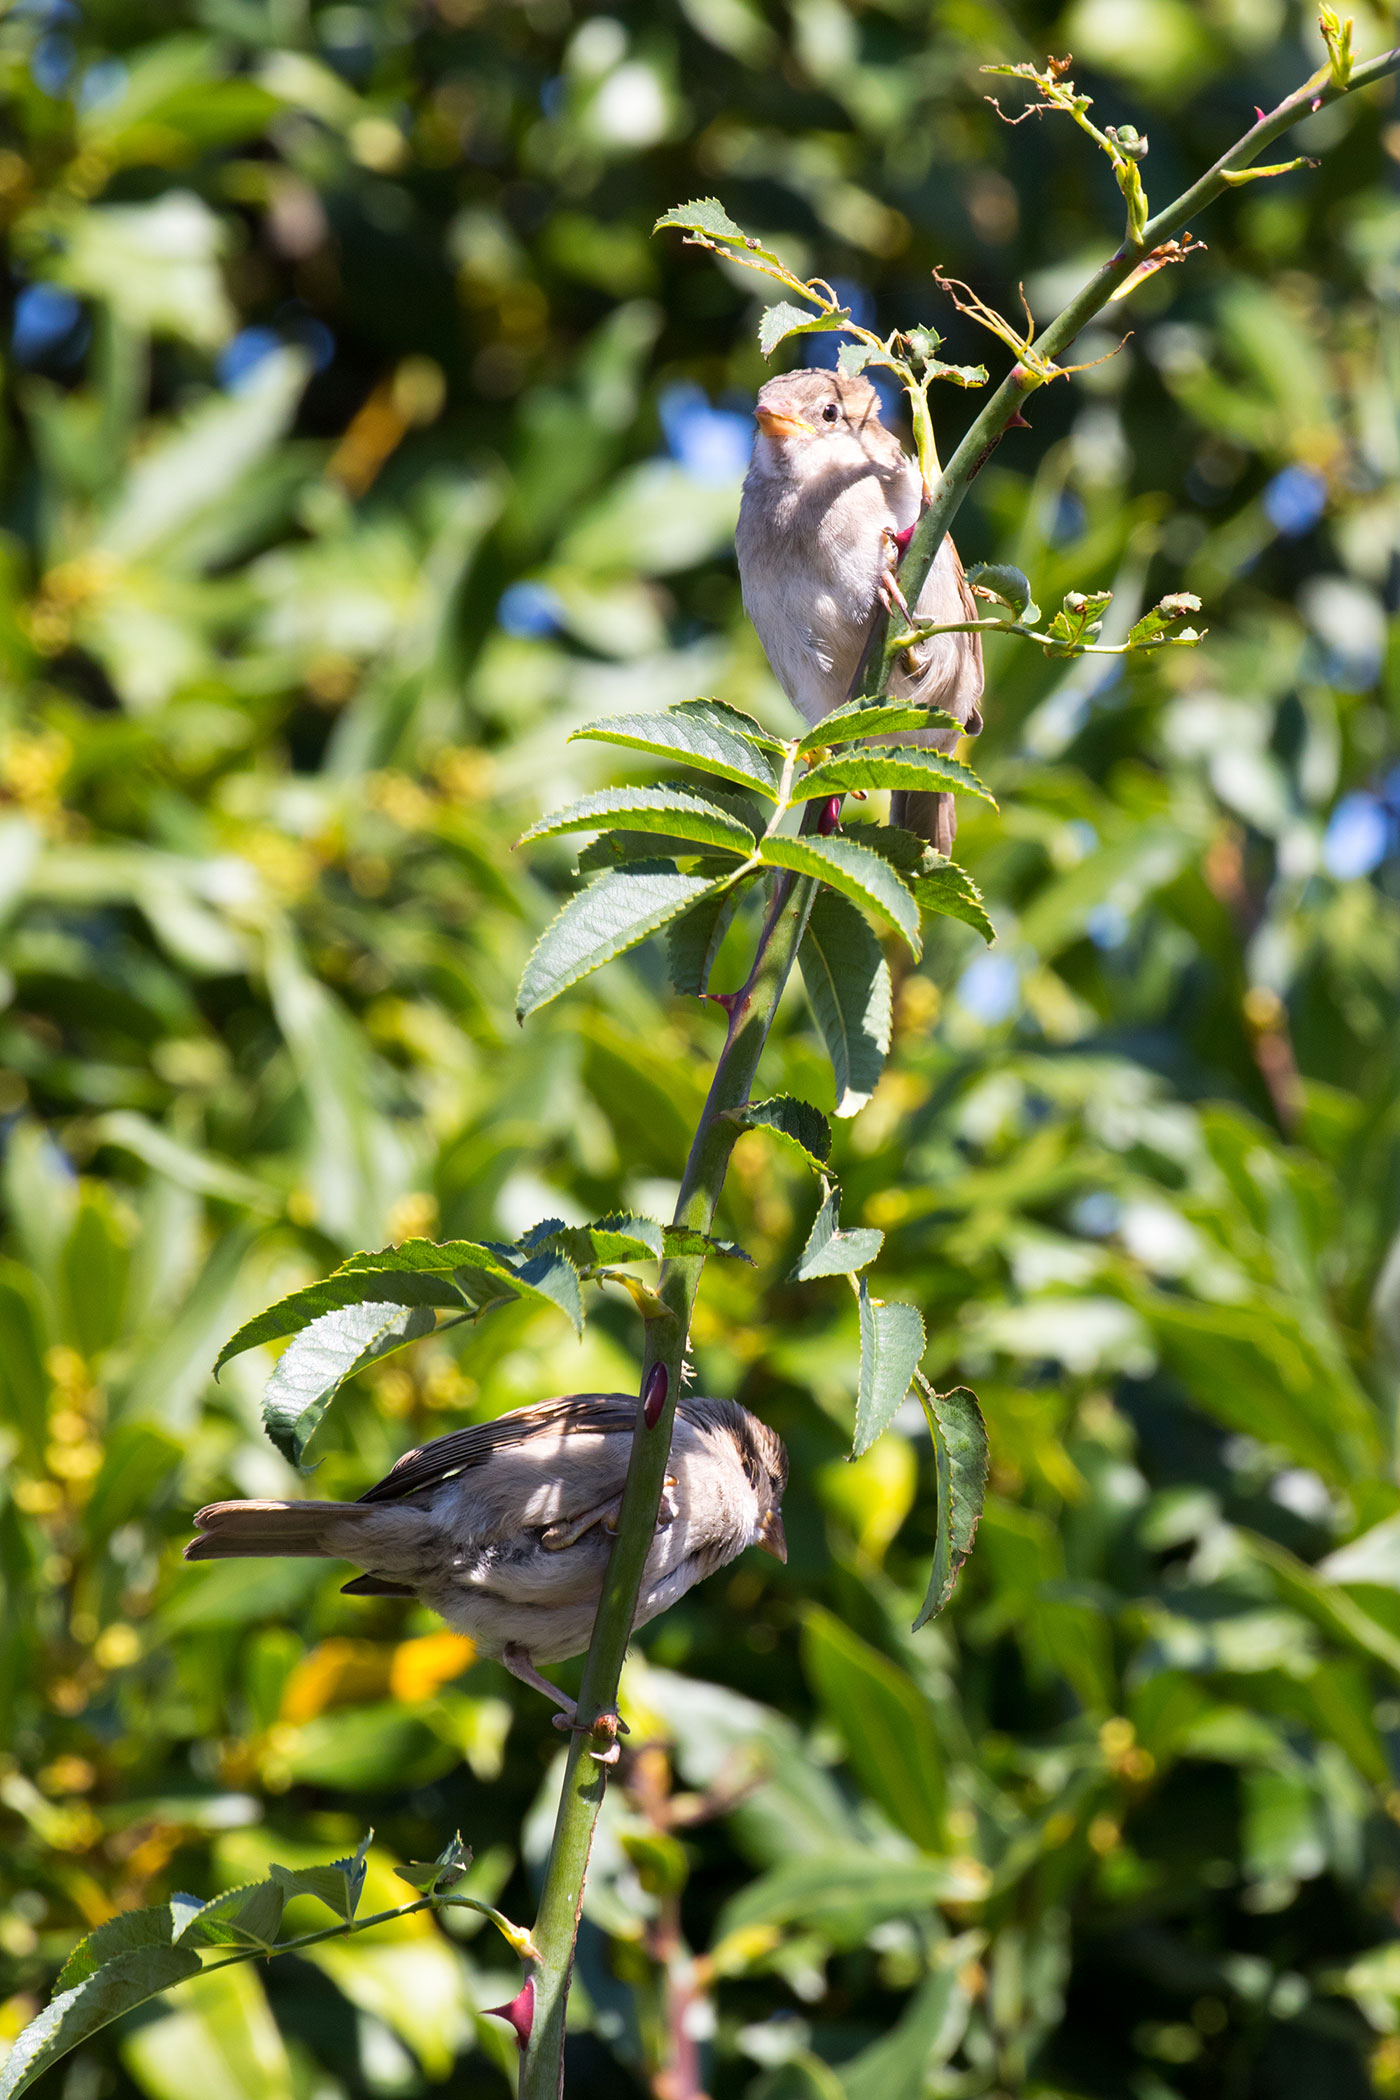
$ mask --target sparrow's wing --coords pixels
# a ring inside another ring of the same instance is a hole
[[[980,634],[952,633],[931,638],[906,654],[913,659],[913,669],[892,680],[892,693],[924,705],[941,707],[956,718],[968,735],[980,734],[982,719],[979,703],[983,689],[983,660]],[[943,622],[977,619],[979,613],[953,542],[946,536],[917,600],[916,617]],[[898,791],[891,797],[890,822],[931,841],[945,856],[951,854],[956,828],[955,797],[949,792]],[[958,733],[950,729],[892,735],[891,741],[920,743],[944,752],[952,752]]]
[[[541,1438],[554,1438],[570,1430],[606,1431],[631,1429],[636,1418],[636,1396],[617,1394],[581,1394],[551,1400],[449,1434],[403,1455],[385,1477],[359,1498],[362,1502],[393,1501],[439,1484],[506,1451]]]
[[[922,704],[941,707],[954,716],[971,736],[979,733],[982,725],[978,704],[984,687],[981,636],[974,634],[948,634],[931,638],[910,652],[915,666],[912,675],[903,675],[894,682],[893,692]],[[919,619],[943,622],[974,620],[980,616],[953,541],[946,536],[916,602],[915,613]],[[944,732],[950,749],[953,733]],[[935,736],[928,740],[940,749]]]

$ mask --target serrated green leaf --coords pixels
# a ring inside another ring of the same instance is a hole
[[[167,1945],[147,1945],[116,1955],[74,1987],[59,1994],[18,2036],[0,2072],[0,2100],[17,2100],[48,2067],[112,2021],[200,1971],[200,1957],[191,1949]]]
[[[733,884],[723,889],[716,889],[671,924],[668,934],[668,967],[673,986],[679,994],[699,997],[708,990],[710,973],[744,892],[743,884]]]
[[[799,754],[837,745],[872,735],[914,729],[950,729],[960,732],[962,727],[953,716],[937,707],[924,708],[905,702],[889,703],[858,699],[834,710],[803,735],[797,746]]]
[[[457,1311],[483,1303],[493,1278],[499,1280],[503,1295],[510,1295],[513,1273],[497,1251],[471,1241],[434,1242],[418,1239],[390,1248],[355,1253],[327,1278],[288,1295],[243,1325],[218,1354],[214,1371],[247,1349],[298,1332],[323,1313],[346,1306],[376,1302],[429,1305]]]
[[[517,1244],[522,1255],[527,1257],[547,1248],[562,1252],[578,1267],[662,1258],[664,1247],[663,1228],[659,1222],[630,1214],[615,1214],[589,1225],[571,1227],[558,1220],[547,1220],[530,1229]]]
[[[1169,594],[1131,627],[1126,638],[1129,648],[1139,647],[1156,640],[1180,623],[1189,612],[1200,612],[1201,600],[1191,592]]]
[[[170,1946],[175,1936],[171,1907],[165,1904],[117,1914],[93,1929],[70,1953],[54,1985],[54,1997],[75,1988],[117,1956],[141,1948]]]
[[[762,842],[764,864],[786,868],[829,884],[852,901],[873,912],[900,934],[917,957],[921,950],[918,907],[909,889],[885,859],[851,840],[837,837],[823,838],[810,835],[773,837]]]
[[[664,1228],[663,1235],[665,1252],[668,1257],[692,1257],[704,1254],[715,1254],[721,1257],[738,1259],[753,1267],[758,1266],[752,1256],[737,1242],[715,1238],[697,1231],[672,1225]]]
[[[719,241],[747,243],[749,238],[731,218],[717,198],[705,198],[671,208],[654,222],[653,233],[669,227],[698,232]]]
[[[1034,625],[1041,617],[1040,607],[1035,602],[1029,581],[1022,571],[1010,564],[977,563],[967,571],[967,583],[991,595],[1009,608],[1021,624]]]
[[[905,789],[917,791],[951,789],[974,795],[996,808],[995,798],[972,770],[951,756],[917,746],[867,746],[814,766],[793,783],[792,800],[809,800],[854,790]]]
[[[829,331],[847,326],[850,320],[849,309],[841,309],[831,314],[821,313],[814,314],[787,301],[781,301],[766,309],[760,319],[759,344],[763,357],[770,357],[777,346],[790,335]]]
[[[861,1357],[853,1456],[860,1456],[883,1433],[907,1395],[926,1344],[924,1323],[918,1309],[907,1304],[885,1303],[871,1297],[865,1277],[859,1283],[859,1310]]]
[[[433,1307],[376,1302],[347,1305],[320,1316],[295,1335],[278,1360],[264,1390],[262,1406],[264,1426],[273,1443],[293,1464],[301,1465],[335,1395],[349,1378],[384,1356],[432,1331],[436,1324]]]
[[[750,1102],[742,1108],[725,1112],[744,1129],[765,1130],[793,1149],[806,1166],[819,1170],[824,1166],[830,1152],[831,1134],[825,1117],[809,1104],[790,1096],[776,1096],[760,1102]]]
[[[278,1884],[267,1879],[229,1891],[209,1901],[184,1920],[176,1937],[184,1943],[252,1949],[266,1953],[275,1946],[285,1901],[285,1893]]]
[[[1054,653],[1072,653],[1097,637],[1101,623],[1101,616],[1113,597],[1112,591],[1084,592],[1073,591],[1066,594],[1060,610],[1056,612],[1046,631],[1060,645]]]
[[[464,1844],[459,1831],[432,1863],[411,1862],[393,1869],[397,1877],[424,1893],[449,1889],[465,1875],[473,1860],[473,1850]]]
[[[953,917],[975,928],[989,944],[995,939],[995,929],[987,913],[980,889],[965,869],[942,856],[930,843],[898,826],[862,826],[846,834],[889,860],[912,891],[922,911]]]
[[[770,757],[782,747],[755,721],[723,703],[697,699],[657,713],[638,713],[605,718],[576,730],[570,740],[606,741],[673,760],[679,758],[692,767],[756,790],[770,801],[776,800],[780,777]]]
[[[794,1280],[805,1281],[819,1277],[854,1274],[877,1258],[884,1241],[884,1233],[874,1228],[841,1229],[839,1223],[839,1189],[833,1188],[819,1209],[800,1258],[791,1273]]]
[[[934,1393],[922,1378],[918,1382],[920,1397],[933,1441],[937,1465],[938,1518],[934,1559],[927,1595],[914,1625],[914,1631],[944,1609],[951,1596],[958,1574],[971,1549],[984,1503],[990,1453],[985,1426],[976,1395],[961,1386],[944,1395]]]
[[[374,1833],[368,1832],[353,1855],[321,1865],[292,1869],[273,1863],[269,1869],[271,1878],[284,1892],[287,1899],[304,1894],[316,1897],[347,1923],[353,1920],[364,1885],[367,1855]]]
[[[632,832],[664,832],[671,837],[746,856],[754,847],[754,832],[726,810],[678,786],[612,788],[591,794],[530,826],[515,842],[517,846],[572,831],[611,828],[612,818],[627,817]]]
[[[823,887],[815,899],[799,953],[799,965],[812,1009],[833,1065],[838,1119],[854,1115],[870,1098],[878,1082],[890,1044],[892,1024],[892,991],[889,967],[879,943],[863,915],[838,893]]]
[[[646,938],[717,887],[714,877],[682,873],[666,862],[638,862],[604,874],[564,907],[543,933],[526,964],[517,1000],[517,1019],[522,1021],[577,981]]]
[[[881,355],[873,345],[857,341],[843,344],[838,351],[838,369],[846,376],[857,376],[865,370],[871,361]]]

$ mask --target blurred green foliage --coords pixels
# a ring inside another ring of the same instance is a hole
[[[999,124],[975,67],[1071,47],[1099,117],[1149,133],[1148,189],[1170,195],[1323,56],[1310,21],[1285,0],[1072,0],[1071,6],[674,0],[589,14],[561,0],[310,6],[303,0],[25,0],[0,18],[8,318],[0,552],[0,1046],[7,1240],[0,1280],[2,2025],[17,2032],[79,1934],[112,1912],[347,1850],[372,1820],[369,1902],[398,1901],[395,1861],[432,1858],[458,1825],[477,1850],[467,1890],[527,1917],[550,1823],[557,1743],[546,1710],[419,1613],[346,1599],[315,1564],[180,1565],[190,1510],[218,1493],[284,1493],[295,1479],[256,1426],[266,1351],[209,1374],[234,1326],[357,1247],[413,1235],[511,1237],[542,1217],[666,1211],[722,1029],[643,949],[516,1031],[512,1000],[524,955],[573,880],[567,841],[518,863],[508,844],[541,810],[601,785],[613,760],[567,731],[600,714],[714,693],[791,730],[740,607],[729,545],[758,358],[753,287],[646,232],[678,198],[711,193],[888,327],[928,322],[967,361],[984,345],[932,290],[933,264],[1045,315],[1117,237],[1112,172],[1065,126]],[[1199,229],[1210,249],[1134,293],[1123,353],[1040,397],[979,478],[957,531],[965,557],[1016,562],[1049,604],[1067,587],[1114,589],[1107,639],[1165,589],[1200,593],[1209,640],[1139,665],[990,649],[982,770],[1003,810],[963,805],[960,841],[1000,937],[939,921],[919,969],[896,961],[896,1054],[870,1106],[836,1128],[845,1220],[886,1230],[881,1279],[924,1312],[937,1382],[976,1385],[991,1429],[994,1493],[948,1619],[911,1637],[934,1532],[926,1440],[915,1409],[852,1465],[856,1321],[846,1286],[785,1283],[810,1228],[814,1185],[751,1136],[737,1151],[724,1222],[761,1266],[711,1265],[694,1338],[701,1386],[755,1406],[792,1447],[788,1568],[741,1563],[645,1632],[623,1693],[640,1753],[599,1831],[575,1989],[569,2094],[664,2091],[686,2031],[715,2100],[916,2100],[925,2093],[1197,2100],[1400,2092],[1400,1514],[1394,1409],[1400,1354],[1400,777],[1396,774],[1400,133],[1383,89],[1324,112],[1295,138],[1322,166],[1232,195]],[[186,1986],[49,2075],[54,2100],[291,2100],[510,2089],[515,2044],[478,2009],[514,1995],[515,1965],[424,1918]],[[317,1489],[356,1493],[412,1441],[511,1405],[636,1375],[630,1311],[603,1312],[580,1346],[557,1314],[520,1306],[369,1373],[347,1399]],[[771,1086],[831,1104],[822,1048],[795,993],[767,1057]]]

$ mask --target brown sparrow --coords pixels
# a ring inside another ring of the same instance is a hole
[[[736,542],[744,604],[781,686],[810,725],[856,694],[853,687],[877,609],[899,600],[893,567],[899,546],[921,511],[920,472],[879,417],[879,396],[867,378],[808,368],[768,381],[759,391],[755,413],[758,431],[743,491]],[[981,730],[982,652],[978,634],[949,634],[931,638],[906,652],[891,694],[950,712],[970,736]],[[950,622],[978,617],[952,538],[945,538],[914,607],[915,618]],[[918,833],[949,854],[956,827],[951,793],[898,792],[891,798],[891,821]],[[952,751],[958,732],[933,729],[885,739]]]
[[[615,1532],[632,1443],[638,1401],[624,1394],[582,1394],[553,1399],[444,1436],[408,1453],[357,1502],[232,1501],[212,1504],[195,1515],[202,1534],[184,1549],[187,1561],[264,1556],[328,1557],[352,1561],[367,1572],[343,1586],[347,1596],[414,1595],[525,1682],[559,1700],[561,1725],[574,1724],[575,1704],[539,1674],[537,1666],[577,1654],[588,1645]],[[664,1491],[633,1624],[647,1623],[751,1544],[787,1559],[780,1504],[787,1477],[787,1454],[779,1436],[734,1401],[683,1395],[677,1404]]]

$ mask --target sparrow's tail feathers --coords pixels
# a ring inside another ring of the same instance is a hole
[[[353,1503],[254,1501],[219,1502],[201,1509],[194,1519],[202,1534],[184,1549],[184,1558],[193,1561],[238,1557],[342,1557],[346,1527],[366,1518],[367,1512]],[[333,1525],[337,1543],[329,1543],[326,1531]]]
[[[935,793],[896,791],[891,795],[890,820],[892,825],[908,830],[932,843],[944,856],[950,856],[956,832],[955,797],[949,792]]]

